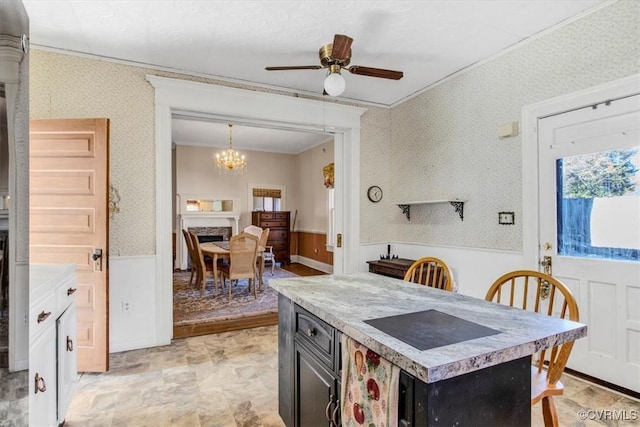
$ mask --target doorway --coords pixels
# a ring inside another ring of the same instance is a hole
[[[277,294],[268,284],[273,279],[293,277],[306,271],[291,272],[290,253],[297,254],[290,245],[296,214],[303,211],[308,220],[308,229],[312,229],[310,218],[316,219],[316,225],[325,226],[329,214],[321,211],[326,205],[327,190],[323,183],[322,166],[334,160],[333,137],[323,133],[295,132],[234,125],[234,149],[245,156],[247,164],[241,173],[224,173],[213,162],[215,154],[220,152],[220,139],[224,142],[224,135],[216,135],[216,129],[227,125],[223,123],[186,121],[181,118],[173,122],[176,127],[173,156],[174,194],[176,205],[174,230],[177,256],[173,278],[173,338],[277,324]],[[250,225],[269,229],[267,244],[276,259],[273,266],[269,260],[262,276],[264,284],[257,290],[257,297],[250,293],[246,279],[234,284],[231,298],[218,287],[214,293],[213,277],[207,273],[202,294],[200,280],[192,275],[193,265],[200,265],[200,258],[181,256],[188,241],[183,230],[195,233],[199,244],[203,246],[205,264],[210,270],[212,260],[206,256],[206,248],[210,246],[224,248],[231,236],[239,233]],[[225,198],[229,203],[219,203],[224,209],[215,209],[216,198]],[[246,149],[252,144],[265,148],[260,151]],[[186,122],[192,127],[188,132],[180,128]],[[315,275],[321,272],[309,268]]]
[[[273,126],[281,128],[330,132],[335,135],[335,180],[341,184],[336,187],[336,217],[335,232],[342,235],[342,246],[334,249],[334,271],[338,273],[358,272],[359,226],[359,187],[360,117],[366,109],[315,100],[258,92],[148,75],[147,79],[155,89],[156,123],[156,280],[157,285],[156,300],[157,312],[156,333],[158,343],[169,343],[172,335],[173,321],[171,313],[172,303],[172,250],[171,133],[171,118],[173,114],[183,112],[203,112],[221,121],[251,123],[257,126]]]
[[[563,281],[572,290],[580,309],[580,321],[588,325],[590,331],[585,339],[577,341],[567,367],[608,383],[636,392],[640,391],[640,290],[640,227],[637,211],[640,207],[640,158],[640,97],[637,93],[637,75],[593,90],[525,110],[525,118],[530,112],[528,128],[538,136],[525,147],[537,162],[528,185],[529,197],[536,198],[536,222],[529,222],[536,234],[529,233],[525,249],[539,248],[530,257],[534,266],[543,256],[552,257],[552,275]]]

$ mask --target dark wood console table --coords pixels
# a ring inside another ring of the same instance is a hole
[[[415,260],[399,258],[397,259],[383,259],[370,261],[366,261],[369,265],[369,272],[400,279],[403,279],[408,269]]]

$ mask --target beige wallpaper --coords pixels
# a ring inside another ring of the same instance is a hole
[[[249,86],[217,81],[200,77],[189,76],[50,52],[32,49],[31,54],[30,86],[31,118],[62,118],[105,117],[110,119],[110,180],[118,190],[121,197],[120,212],[110,220],[110,240],[111,256],[155,255],[155,213],[154,92],[152,86],[145,79],[145,74],[244,88]],[[287,209],[295,210],[296,197],[301,188],[296,181],[287,191],[292,197]],[[260,165],[250,165],[251,170],[259,171]],[[280,91],[253,89],[257,90],[285,94]]]
[[[361,119],[360,180],[361,189],[360,194],[361,213],[360,224],[360,243],[379,242],[386,242],[394,239],[389,225],[398,208],[392,204],[392,200],[395,195],[391,188],[391,176],[396,173],[390,162],[392,153],[396,148],[391,140],[392,133],[391,110],[383,108],[369,108]],[[366,195],[367,189],[373,185],[377,185],[383,190],[383,199],[377,203],[370,202]]]
[[[30,84],[31,118],[88,118],[93,117],[110,119],[110,181],[118,190],[121,198],[120,212],[113,217],[110,223],[110,255],[147,255],[155,253],[155,223],[154,102],[154,90],[144,78],[148,70],[85,58],[31,50],[31,75]]]
[[[640,2],[621,1],[583,18],[441,84],[393,109],[391,113],[392,129],[390,159],[390,198],[399,201],[415,201],[455,197],[466,199],[463,223],[449,204],[414,206],[409,223],[399,210],[390,217],[391,235],[397,241],[511,250],[522,250],[522,181],[521,136],[504,139],[497,138],[497,128],[506,123],[520,120],[522,107],[537,102],[640,72]],[[516,226],[498,225],[498,211],[515,211]],[[371,218],[363,218],[363,241],[379,227]],[[363,161],[363,177],[372,173]]]
[[[16,263],[27,263],[29,259],[29,241],[28,237],[29,223],[29,151],[29,139],[27,123],[29,119],[29,87],[27,83],[29,78],[29,54],[25,54],[19,68],[19,82],[15,110],[15,127],[16,131],[15,138],[15,169],[14,176],[16,188],[16,200],[11,200],[16,218],[16,228],[18,232],[15,237]]]
[[[522,231],[518,222],[522,215],[521,137],[499,140],[496,135],[497,126],[520,119],[521,108],[528,104],[639,72],[640,40],[640,2],[620,1],[452,79],[391,110],[369,107],[361,121],[361,218],[360,239],[362,243],[396,241],[515,250],[522,250]],[[111,119],[111,180],[121,194],[121,211],[111,222],[111,255],[146,255],[155,253],[155,210],[154,113],[153,90],[144,77],[146,73],[211,83],[215,81],[55,53],[34,50],[30,59],[30,101],[32,118],[105,117]],[[413,207],[410,223],[392,202],[446,197],[468,198],[463,223],[449,205]],[[373,184],[383,187],[383,201],[374,205],[366,199],[366,189]],[[497,211],[516,211],[516,226],[498,226]]]

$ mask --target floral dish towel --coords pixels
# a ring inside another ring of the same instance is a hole
[[[376,353],[372,351],[346,335],[342,335],[342,368],[341,413],[342,427],[396,427],[398,422],[398,393],[400,369]]]

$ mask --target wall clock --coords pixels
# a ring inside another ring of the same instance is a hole
[[[370,201],[374,203],[375,203],[379,202],[382,198],[383,194],[381,188],[378,186],[372,186],[368,188],[367,192],[367,196]]]

